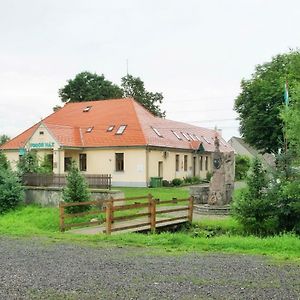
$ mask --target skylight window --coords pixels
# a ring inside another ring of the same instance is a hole
[[[86,133],[91,133],[93,129],[93,127],[90,127],[86,129]]]
[[[196,134],[194,135],[198,141],[202,142],[202,141]]]
[[[194,134],[189,134],[188,132],[188,136],[194,141],[198,141],[197,140],[193,135]]]
[[[152,127],[153,131],[160,137],[163,137],[161,134],[156,128]]]
[[[111,125],[107,128],[107,132],[109,132],[113,131],[113,130],[115,126],[116,125]]]
[[[186,139],[186,140],[190,141],[190,137],[186,134],[182,132],[181,133]]]
[[[205,141],[209,144],[211,144],[211,141],[206,138],[207,137],[202,136]]]
[[[92,107],[93,106],[86,106],[83,110],[83,112],[89,112]]]
[[[171,130],[174,135],[179,139],[177,140],[182,140],[182,139],[175,131]]]
[[[128,125],[121,125],[118,129],[116,133],[116,135],[122,135],[124,132],[127,126]]]

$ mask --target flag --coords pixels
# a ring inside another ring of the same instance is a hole
[[[284,86],[284,97],[285,105],[288,106],[289,102],[288,86],[288,83],[287,80]]]

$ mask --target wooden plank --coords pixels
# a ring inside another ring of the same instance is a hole
[[[184,199],[169,200],[157,201],[157,203],[155,204],[159,205],[164,204],[175,203],[182,202],[187,201],[185,202],[189,201],[189,198],[186,198]]]
[[[133,228],[137,228],[150,225],[150,223],[148,222],[144,223],[143,223],[131,225],[120,227],[112,228],[111,230],[112,232],[117,231],[129,229]]]
[[[187,219],[187,216],[181,216],[183,217],[178,217],[166,219],[156,221],[156,224],[167,222],[179,220],[183,219]]]
[[[96,210],[84,212],[79,213],[65,214],[64,215],[65,218],[79,217],[80,216],[91,215],[105,213],[105,212],[104,208],[103,210]]]
[[[106,233],[110,235],[111,233],[112,228],[112,224],[113,210],[112,212],[113,207],[113,203],[110,201],[109,200],[106,204]]]
[[[112,199],[113,202],[125,201],[138,200],[144,200],[148,198],[148,196],[139,196],[135,197],[126,198],[116,199]],[[105,200],[104,202],[108,201],[112,201],[110,200]]]
[[[67,228],[78,227],[90,225],[98,225],[102,224],[100,222],[100,219],[99,221],[87,222],[73,223],[65,224],[64,227]],[[102,219],[101,221],[105,221],[105,219]]]
[[[59,209],[60,223],[60,231],[63,232],[65,231],[64,216],[64,207],[60,204],[62,204],[60,201],[59,205]]]
[[[88,201],[86,202],[76,202],[66,203],[62,203],[62,206],[65,207],[76,206],[91,205],[100,205],[101,203],[101,207],[104,202],[105,204],[105,201]]]
[[[180,211],[184,211],[189,210],[189,207],[186,207],[182,208],[178,208],[174,209],[162,210],[156,211],[156,214],[165,213],[175,212]]]
[[[156,202],[152,197],[150,194],[151,197],[149,198],[150,200],[150,212],[151,212],[150,216],[150,220],[151,232],[154,233],[156,228]]]
[[[125,216],[114,217],[113,220],[114,221],[122,221],[129,220],[139,217],[148,216],[150,215],[148,211],[147,213],[139,213],[131,215]]]
[[[136,204],[122,205],[113,207],[113,211],[119,211],[131,209],[140,208],[148,207],[148,203],[138,203],[140,204]]]
[[[192,222],[193,216],[193,202],[194,198],[192,197],[190,197],[189,202],[188,218],[189,222]]]

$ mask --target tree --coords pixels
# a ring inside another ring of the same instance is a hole
[[[18,172],[20,176],[21,176],[26,173],[38,173],[39,169],[39,164],[38,160],[37,153],[33,151],[30,151],[21,157],[17,165]]]
[[[59,90],[59,95],[63,103],[64,102],[77,102],[108,99],[118,98],[122,98],[123,93],[120,87],[105,79],[104,75],[99,75],[88,72],[82,72],[77,74],[74,79],[70,79],[64,87]]]
[[[10,164],[6,156],[3,152],[3,151],[0,150],[0,168],[6,169],[6,170],[10,168]]]
[[[131,75],[126,75],[121,79],[122,83],[121,84],[123,91],[123,97],[131,97],[141,104],[152,113],[156,116],[161,117],[165,117],[165,111],[161,111],[160,106],[158,106],[162,103],[163,97],[162,93],[157,93],[149,92],[145,89],[143,81],[138,77],[134,77]]]
[[[241,86],[242,91],[235,101],[234,109],[239,113],[240,125],[240,132],[247,143],[264,153],[277,153],[279,148],[283,148],[283,122],[280,116],[280,111],[283,104],[283,90],[284,84],[288,81],[289,88],[292,89],[296,84],[300,82],[300,52],[296,51],[290,51],[289,53],[276,56],[269,62],[256,66],[255,72],[249,80],[242,79]]]
[[[0,146],[9,141],[10,139],[10,137],[4,134],[2,135],[0,135]]]
[[[237,154],[235,158],[235,176],[236,180],[242,180],[246,178],[248,170],[249,170],[251,162],[251,160],[248,156]]]
[[[87,184],[85,179],[80,173],[74,162],[72,162],[70,170],[67,177],[67,184],[65,188],[63,190],[63,200],[66,202],[84,202],[89,201],[90,197],[90,194],[88,190]],[[87,205],[84,205],[80,206],[75,206],[67,207],[66,210],[69,213],[75,213],[82,212],[87,210],[91,207]]]

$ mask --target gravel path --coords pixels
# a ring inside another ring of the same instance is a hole
[[[54,243],[50,240],[34,239],[15,239],[0,237],[0,299],[168,299],[300,299],[300,266],[295,264],[277,264],[260,257],[237,255],[211,254],[207,255],[196,254],[180,255],[156,255],[144,248],[98,248],[72,244]]]

